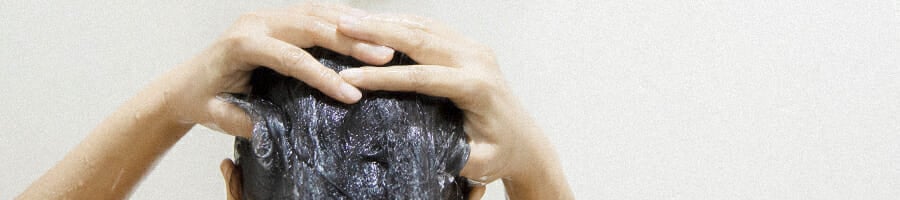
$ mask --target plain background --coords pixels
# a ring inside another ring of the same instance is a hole
[[[559,150],[570,184],[580,199],[896,199],[900,194],[900,9],[898,1],[807,0],[803,1],[543,1],[383,1],[349,1],[345,3],[369,10],[414,13],[444,21],[470,37],[495,48],[507,80]],[[75,1],[2,0],[0,4],[0,126],[0,200],[14,197],[54,164],[108,114],[160,74],[206,47],[243,12],[297,2],[272,0],[236,1],[203,0],[199,1]],[[133,199],[223,199],[225,192],[218,166],[221,159],[232,156],[232,137],[197,126],[174,147],[133,194]],[[503,199],[502,185],[492,184],[488,199]]]

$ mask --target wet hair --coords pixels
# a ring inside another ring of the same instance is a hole
[[[262,67],[253,72],[251,79],[252,91],[247,95],[234,95],[228,99],[249,113],[254,125],[251,138],[247,139],[238,137],[235,142],[235,161],[242,174],[243,199],[465,199],[468,192],[467,181],[458,174],[468,159],[469,149],[462,127],[462,112],[447,99],[406,92],[365,91],[361,100],[355,104],[344,104],[333,99],[297,80]],[[337,71],[367,65],[353,58],[317,47],[306,50],[324,65]],[[416,63],[399,52],[388,65],[407,65]]]

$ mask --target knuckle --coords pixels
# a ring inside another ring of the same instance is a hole
[[[406,42],[409,48],[410,49],[406,51],[415,52],[419,52],[426,48],[429,42],[429,40],[427,36],[427,31],[426,31],[422,29],[407,29],[407,33],[408,37],[407,36]]]
[[[434,23],[434,21],[432,19],[418,15],[411,15],[407,18],[409,19],[415,23],[416,23],[423,26],[424,27],[428,27],[426,26]]]
[[[490,95],[495,93],[497,86],[496,81],[486,78],[488,77],[479,76],[466,79],[459,89],[459,97],[460,103],[472,106],[476,106],[480,103],[489,102]]]
[[[230,33],[255,33],[266,29],[267,24],[266,23],[266,18],[267,18],[263,12],[248,12],[241,15],[229,29],[227,32]]]
[[[420,90],[425,88],[429,86],[430,85],[427,72],[425,69],[418,67],[410,67],[409,69],[404,71],[405,75],[404,76],[409,80],[410,86],[412,90]]]
[[[309,1],[302,5],[308,10],[306,11],[318,11],[332,9],[330,8],[334,7],[333,5],[325,3],[313,1]]]
[[[249,34],[245,34],[240,32],[229,34],[219,39],[218,43],[224,46],[227,52],[234,54],[238,54],[248,48],[250,42],[252,38]]]
[[[415,28],[423,28],[423,29],[431,26],[432,25],[436,24],[436,22],[430,18],[419,15],[407,14],[403,14],[394,16],[403,20],[397,20],[404,23],[404,25]]]
[[[332,69],[323,67],[317,67],[316,69],[318,77],[316,78],[321,78],[324,83],[327,84],[337,87],[336,86],[341,83],[343,79],[335,73]]]
[[[305,67],[304,65],[308,62],[310,62],[309,58],[300,50],[294,49],[283,49],[281,52],[280,59],[279,59],[282,66],[285,67],[289,74],[294,75],[298,74],[300,68]]]
[[[484,45],[475,45],[473,53],[475,53],[474,57],[479,61],[485,63],[495,63],[496,61],[496,55],[493,49]]]
[[[338,87],[343,80],[335,71],[329,68],[314,66],[312,62],[319,63],[313,58],[305,56],[303,57],[302,66],[298,66],[294,67],[296,71],[294,74],[296,78],[314,88],[319,89],[326,93],[333,93],[339,91]]]
[[[320,21],[312,20],[304,20],[300,25],[302,29],[301,30],[308,39],[308,40],[321,42],[327,40],[328,36],[325,34],[337,32],[334,30],[330,30],[327,25]]]

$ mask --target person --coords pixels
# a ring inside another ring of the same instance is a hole
[[[464,112],[464,129],[469,139],[471,154],[460,174],[482,184],[502,179],[509,199],[573,199],[554,148],[512,93],[503,78],[493,53],[489,48],[457,33],[447,26],[433,20],[418,16],[395,14],[371,14],[358,9],[336,4],[307,3],[291,7],[253,12],[242,15],[215,43],[195,57],[165,73],[120,107],[100,124],[77,146],[18,197],[24,199],[121,199],[127,197],[137,184],[150,170],[156,161],[195,125],[199,124],[240,137],[249,137],[253,126],[244,111],[224,101],[220,95],[226,93],[248,93],[250,72],[261,65],[302,81],[341,102],[354,103],[362,97],[359,88],[371,90],[407,91],[448,98]],[[384,64],[392,59],[394,51],[404,52],[420,64],[407,66],[364,67],[336,72],[325,67],[301,48],[324,47],[374,65]],[[239,173],[227,158],[221,165],[230,199],[240,198]],[[485,191],[482,185],[471,194],[477,199]]]

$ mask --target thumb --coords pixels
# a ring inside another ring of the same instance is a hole
[[[229,102],[224,98],[212,98],[207,105],[208,116],[206,120],[201,124],[205,127],[239,137],[250,138],[253,127],[252,122],[249,116],[245,111],[234,104]]]

